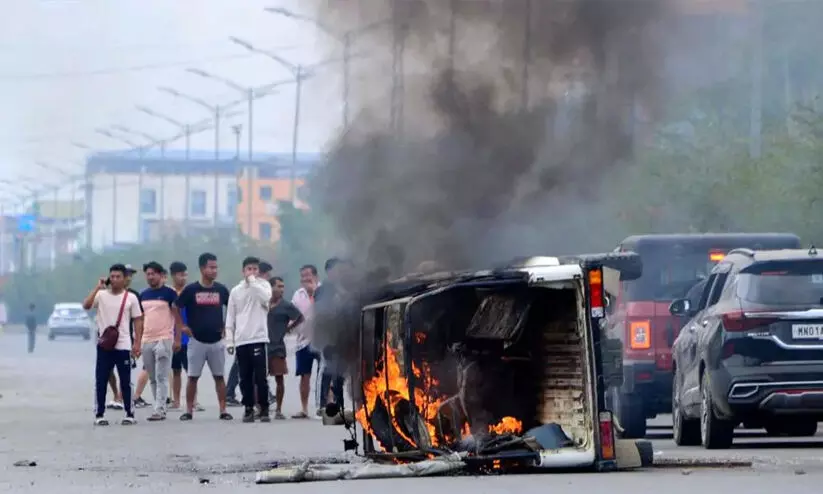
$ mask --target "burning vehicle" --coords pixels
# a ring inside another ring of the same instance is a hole
[[[634,457],[642,457],[632,466],[644,466],[652,461],[649,443],[619,441],[605,399],[608,387],[620,386],[623,372],[620,341],[606,339],[604,319],[608,302],[604,279],[635,279],[641,275],[640,258],[631,252],[569,257],[537,257],[519,260],[503,268],[472,272],[442,273],[409,277],[389,283],[360,310],[359,364],[351,376],[355,423],[347,422],[353,436],[345,446],[377,462],[402,463],[431,461],[441,457],[458,458],[467,468],[482,469],[586,468],[608,471],[620,467],[620,455],[629,449]]]

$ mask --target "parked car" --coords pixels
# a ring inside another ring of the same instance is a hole
[[[685,298],[676,300],[670,306],[670,314],[689,318],[673,346],[672,406],[674,439],[678,445],[702,445],[708,449],[729,448],[733,442],[735,428],[742,423],[748,427],[763,427],[771,435],[810,436],[816,434],[818,421],[823,420],[823,260],[813,248],[758,251],[747,249],[734,249],[713,269],[697,302]]]
[[[706,279],[709,273],[725,256],[727,252],[737,248],[778,249],[801,248],[800,238],[791,233],[724,233],[720,234],[664,234],[631,236],[623,240],[616,250],[620,252],[635,252],[641,256],[643,274],[639,279],[621,282],[616,290],[611,291],[617,296],[609,308],[608,324],[612,337],[623,340],[624,376],[622,387],[611,389],[607,398],[626,439],[645,437],[647,419],[671,410],[672,357],[671,347],[685,319],[670,315],[669,306],[674,299],[690,297]]]
[[[85,340],[90,340],[92,333],[92,322],[89,316],[80,303],[59,303],[55,305],[47,323],[48,329],[48,339],[53,340],[58,336],[74,336],[81,337]]]

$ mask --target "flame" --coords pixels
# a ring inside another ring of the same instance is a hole
[[[356,411],[355,416],[362,427],[374,436],[374,431],[366,418],[374,411],[378,398],[392,414],[392,426],[396,433],[413,446],[418,446],[414,440],[401,428],[396,418],[397,414],[396,407],[404,400],[410,400],[408,379],[404,377],[395,352],[392,348],[385,346],[386,353],[385,359],[377,364],[374,377],[363,382],[364,404]],[[431,374],[430,369],[427,363],[422,363],[422,370],[412,363],[412,370],[418,385],[414,390],[414,401],[419,414],[423,418],[432,445],[437,446],[439,442],[436,432],[436,422],[437,412],[442,401],[436,397],[436,388],[439,383]],[[416,337],[417,341],[423,341],[426,337],[419,332]],[[381,444],[384,450],[388,450],[388,445]]]
[[[506,434],[520,434],[522,431],[522,422],[514,417],[508,416],[502,418],[498,424],[489,426],[489,432],[499,435]]]

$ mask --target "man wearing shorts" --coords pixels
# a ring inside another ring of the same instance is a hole
[[[201,275],[200,280],[185,287],[176,300],[175,305],[181,311],[185,311],[188,323],[184,324],[181,317],[177,316],[177,323],[189,337],[187,352],[188,366],[188,382],[186,390],[186,412],[181,415],[180,420],[192,421],[198,381],[204,367],[207,363],[213,377],[220,410],[220,420],[232,420],[233,418],[226,410],[226,388],[224,376],[226,354],[224,318],[224,308],[228,306],[229,292],[225,286],[216,281],[218,270],[217,259],[214,254],[204,253],[199,256],[198,263]]]
[[[296,327],[297,339],[295,359],[296,363],[296,374],[300,379],[299,387],[302,408],[300,413],[295,414],[291,418],[304,419],[309,418],[308,407],[312,369],[315,361],[320,362],[320,355],[311,345],[313,334],[313,315],[314,295],[318,285],[318,275],[317,268],[312,265],[304,265],[300,270],[301,287],[293,295],[292,302],[304,316],[304,321]]]
[[[282,412],[282,405],[285,391],[284,386],[284,377],[288,372],[286,346],[284,338],[287,333],[303,322],[303,315],[293,303],[283,298],[285,289],[284,280],[279,277],[273,277],[270,282],[272,289],[272,296],[267,320],[269,343],[267,350],[269,373],[274,378],[276,386],[275,397],[275,419],[282,420],[286,418]]]

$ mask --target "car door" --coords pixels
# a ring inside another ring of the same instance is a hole
[[[711,293],[716,283],[718,274],[711,274],[705,286],[697,307],[694,310],[692,318],[684,325],[678,337],[678,360],[677,364],[680,371],[682,381],[680,398],[683,405],[688,407],[697,403],[699,399],[699,361],[697,357],[699,330],[702,326]]]

